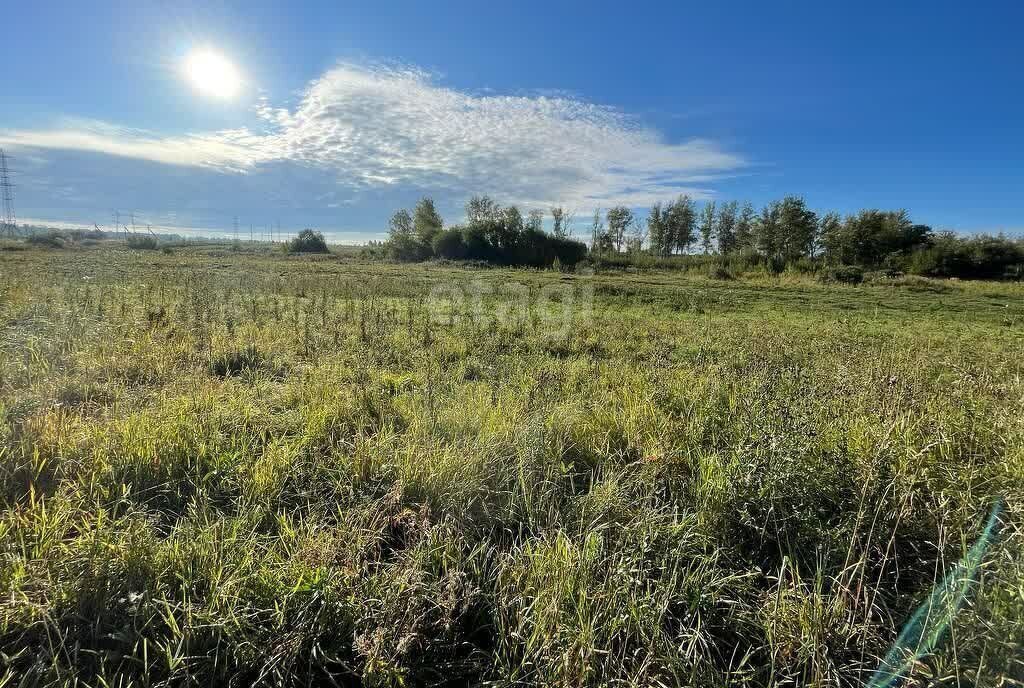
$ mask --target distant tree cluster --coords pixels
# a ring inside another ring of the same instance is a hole
[[[567,225],[572,219],[562,208],[553,209],[554,231],[549,234],[543,229],[544,213],[534,209],[525,218],[516,206],[503,207],[487,196],[475,196],[466,203],[466,221],[464,225],[446,228],[431,198],[422,198],[411,213],[403,208],[391,217],[386,249],[393,258],[404,261],[418,261],[433,258],[456,260],[475,260],[508,265],[550,266],[554,264],[573,266],[587,256],[587,246],[570,238]]]
[[[961,237],[949,232],[935,233],[930,226],[914,223],[906,211],[864,210],[844,218],[836,213],[816,214],[801,197],[791,196],[769,203],[757,211],[752,204],[706,202],[701,209],[685,194],[666,204],[654,203],[644,224],[622,205],[608,210],[603,219],[597,211],[592,224],[591,251],[596,254],[643,253],[663,258],[696,252],[724,256],[743,254],[759,257],[776,271],[803,260],[831,266],[856,266],[864,269],[904,272],[940,277],[989,278],[1020,278],[1024,273],[1024,241],[998,236]]]
[[[422,198],[411,212],[401,209],[391,218],[389,238],[384,247],[390,257],[407,262],[436,258],[483,261],[509,265],[549,266],[553,263],[572,265],[589,256],[596,262],[609,265],[639,265],[697,254],[762,265],[777,273],[792,265],[809,270],[823,269],[848,281],[857,270],[877,270],[892,274],[906,272],[929,276],[985,279],[1024,278],[1024,241],[1000,236],[960,236],[914,222],[905,210],[888,211],[868,209],[843,217],[833,211],[819,215],[799,196],[788,196],[757,209],[750,203],[709,201],[700,206],[688,196],[682,195],[667,203],[655,202],[644,219],[624,205],[595,210],[591,221],[589,247],[571,238],[574,216],[559,207],[550,209],[552,233],[544,232],[545,213],[534,209],[525,216],[514,206],[503,207],[488,196],[475,196],[466,203],[466,224],[446,228],[431,198]]]

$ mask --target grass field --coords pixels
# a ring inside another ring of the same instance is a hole
[[[163,252],[92,249],[0,251],[0,475],[0,686],[230,684],[672,686],[865,686],[910,616],[977,540],[993,502],[1002,499],[999,528],[965,596],[930,609],[929,630],[951,618],[935,649],[912,664],[910,685],[1024,685],[1024,632],[1024,286],[897,279],[852,288],[789,275],[719,280],[682,272],[578,274],[360,262],[353,257],[312,259],[209,248]]]

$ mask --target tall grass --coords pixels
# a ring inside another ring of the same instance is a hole
[[[1024,311],[1015,285],[952,285],[946,290],[904,289],[901,284],[826,285],[798,275],[721,280],[694,274],[596,275],[594,310],[556,341],[523,317],[497,321],[510,304],[501,288],[482,299],[483,311],[433,309],[426,295],[436,283],[517,280],[533,290],[563,278],[556,273],[288,260],[285,256],[32,250],[0,258],[0,465],[4,499],[0,520],[0,674],[9,685],[442,685],[865,685],[912,613],[972,545],[995,498],[1005,499],[1001,533],[983,556],[977,583],[936,649],[911,666],[910,685],[1012,685],[1021,678],[1024,565],[1021,524],[1024,446],[1019,325]]]

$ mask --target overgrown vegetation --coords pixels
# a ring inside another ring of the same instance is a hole
[[[571,239],[572,216],[559,207],[551,209],[552,234],[544,233],[544,212],[532,210],[527,221],[516,207],[503,208],[487,197],[473,197],[466,206],[467,226],[442,230],[442,221],[429,197],[421,200],[412,215],[402,209],[392,217],[387,253],[401,261],[418,261],[430,258],[467,259],[510,265],[550,266],[556,257],[559,265],[572,267],[586,256],[594,264],[625,267],[687,266],[693,263],[687,256],[713,257],[713,270],[730,271],[730,263],[759,264],[776,275],[790,268],[802,272],[824,271],[827,280],[856,270],[884,271],[890,276],[905,273],[934,277],[1020,280],[1024,275],[1024,240],[985,235],[962,237],[949,232],[934,233],[931,227],[914,223],[906,211],[865,210],[842,219],[836,212],[820,216],[809,209],[802,198],[792,196],[768,204],[758,212],[752,204],[706,202],[701,209],[686,195],[666,204],[656,203],[644,221],[623,205],[594,213],[588,247]]]
[[[128,248],[135,250],[156,250],[160,248],[159,242],[157,237],[151,235],[131,234],[126,239],[126,244]]]
[[[295,237],[288,241],[285,245],[286,251],[292,253],[317,253],[322,254],[329,253],[329,249],[322,233],[309,229],[304,229]]]
[[[975,541],[993,499],[1005,499],[1001,528],[938,651],[917,661],[907,685],[1017,685],[1024,619],[1024,443],[1021,285],[882,276],[853,289],[784,269],[779,276],[735,259],[727,276],[690,272],[584,273],[305,260],[181,246],[171,255],[101,249],[0,253],[0,675],[10,685],[390,685],[857,686],[865,684],[908,616]],[[551,314],[570,319],[564,330],[547,326]]]
[[[454,260],[475,260],[504,265],[547,267],[554,265],[574,266],[587,255],[586,245],[565,236],[547,234],[542,229],[542,216],[533,213],[526,221],[516,206],[501,207],[488,197],[475,197],[467,205],[467,222],[465,226],[457,226],[445,229],[431,199],[425,198],[418,203],[412,214],[400,209],[391,219],[387,248],[390,255],[399,261],[418,261],[433,257]]]

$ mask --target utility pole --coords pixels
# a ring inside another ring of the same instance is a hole
[[[10,180],[9,171],[7,163],[7,157],[3,149],[0,149],[0,197],[2,197],[2,217],[1,219],[3,233],[12,238],[14,237],[16,226],[16,221],[13,204],[13,184]]]

